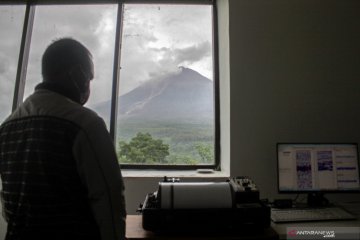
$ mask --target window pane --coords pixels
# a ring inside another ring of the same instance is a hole
[[[71,37],[83,43],[92,53],[95,67],[95,77],[91,84],[91,93],[89,102],[85,105],[99,113],[104,119],[108,127],[110,120],[110,105],[112,82],[113,63],[116,25],[117,5],[108,5],[83,5],[79,6],[73,5],[68,6],[64,5],[57,6],[53,5],[46,6],[42,5],[36,7],[33,31],[30,51],[29,62],[25,90],[25,98],[33,92],[36,85],[42,81],[41,70],[41,58],[47,46],[54,40],[65,37]]]
[[[212,6],[208,5],[124,4],[121,57],[120,90],[117,141],[117,149],[120,162],[130,164],[162,164],[167,165],[188,164],[192,165],[207,164],[214,164],[214,136],[213,55]]]
[[[0,33],[1,37],[0,46],[0,123],[11,113],[17,68],[18,63],[19,51],[21,43],[21,37],[24,19],[25,10],[25,6],[21,5],[0,5]]]

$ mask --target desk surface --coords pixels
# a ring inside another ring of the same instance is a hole
[[[345,221],[341,220],[337,221],[328,221],[308,222],[303,222],[283,223],[271,223],[272,228],[279,234],[279,238],[282,239],[287,239],[287,234],[288,228],[292,228],[297,229],[295,228],[309,227],[313,228],[322,227],[326,228],[349,227],[358,227],[360,230],[360,221],[358,218],[357,220],[353,220]]]
[[[352,227],[357,227],[359,230],[359,238],[360,236],[360,203],[358,202],[348,202],[350,203],[345,203],[337,204],[348,210],[358,218],[355,220],[349,220],[329,221],[307,222],[303,222],[281,223],[271,223],[272,228],[279,234],[280,239],[287,239],[287,232],[289,227],[296,229],[296,227],[309,227],[313,228],[322,227],[326,228],[328,227],[333,228]]]
[[[189,240],[215,240],[219,239],[224,240],[251,239],[277,239],[278,237],[281,239],[287,239],[287,231],[289,227],[359,227],[359,237],[360,235],[360,203],[355,203],[353,204],[343,205],[346,209],[350,210],[353,214],[357,216],[357,220],[347,221],[331,221],[287,223],[271,223],[271,228],[266,229],[263,233],[256,233],[252,235],[233,236],[220,235],[222,236],[186,236],[162,235],[160,236],[148,231],[144,230],[142,227],[142,215],[131,215],[127,216],[126,236],[130,240],[145,240],[143,239],[154,240],[156,239],[161,240],[182,240],[180,239]]]
[[[150,240],[182,240],[180,239],[189,240],[226,240],[257,239],[278,239],[278,234],[271,228],[265,229],[263,233],[255,233],[250,235],[248,234],[236,234],[229,235],[223,234],[216,236],[213,235],[209,236],[202,236],[184,235],[180,236],[176,235],[157,235],[152,232],[147,231],[142,228],[142,215],[128,215],[126,222],[126,236],[128,240],[145,240],[143,239]]]

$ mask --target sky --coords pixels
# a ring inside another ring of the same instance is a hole
[[[120,71],[120,95],[130,91],[146,81],[152,81],[177,72],[180,66],[192,68],[211,80],[213,72],[212,53],[212,41],[211,6],[199,5],[153,5],[128,4],[124,5]],[[65,37],[71,37],[81,42],[92,52],[95,68],[95,77],[91,84],[92,92],[87,106],[92,107],[111,98],[112,79],[116,24],[117,5],[107,4],[108,5],[60,6],[53,5],[49,6],[41,5],[36,8],[25,88],[25,97],[31,94],[35,86],[42,81],[41,72],[41,57],[47,46],[54,40]],[[25,7],[21,6],[0,6],[0,30],[1,34],[0,47],[0,122],[10,112],[18,58]]]
[[[19,49],[21,38],[23,19],[25,8],[21,6],[13,7],[9,8],[9,7],[0,6],[0,33],[1,37],[0,44],[0,122],[2,122],[7,115],[11,112],[16,73],[18,60]]]

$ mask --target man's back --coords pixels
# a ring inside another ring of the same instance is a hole
[[[21,114],[3,124],[0,130],[1,155],[0,170],[3,185],[2,196],[4,207],[4,212],[8,222],[8,228],[7,239],[14,239],[27,237],[27,239],[35,238],[54,239],[67,236],[78,236],[78,239],[100,239],[99,231],[89,205],[87,197],[88,193],[81,181],[78,174],[76,162],[73,156],[73,144],[81,128],[75,123],[67,119],[49,115],[36,115],[35,112],[39,111],[40,106],[27,114]]]
[[[39,239],[86,239],[121,240],[125,239],[125,221],[126,215],[124,193],[124,185],[114,146],[104,122],[97,114],[83,106],[87,101],[90,95],[90,82],[94,77],[94,67],[91,54],[87,48],[77,41],[69,38],[65,38],[52,42],[44,52],[42,59],[42,69],[43,81],[37,85],[33,94],[24,101],[0,127],[0,172],[3,186],[1,197],[4,209],[4,214],[8,222],[6,240]]]

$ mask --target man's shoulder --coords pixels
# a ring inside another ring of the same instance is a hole
[[[46,117],[62,119],[73,123],[77,125],[81,128],[87,128],[94,125],[94,124],[103,125],[103,119],[96,113],[90,109],[83,106],[59,94],[49,91],[45,90],[37,91],[26,99],[23,104],[22,104],[9,116],[5,122],[23,118],[40,116],[42,117]]]
[[[97,113],[90,109],[82,106],[78,107],[71,110],[76,110],[73,112],[69,112],[65,114],[61,117],[67,118],[66,119],[73,122],[83,128],[90,128],[95,127],[98,125],[105,125],[104,121]]]

